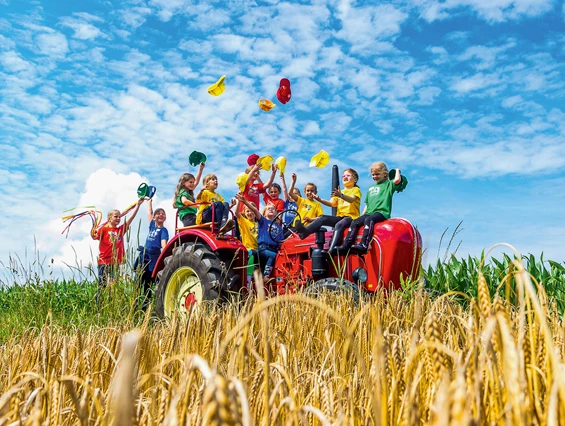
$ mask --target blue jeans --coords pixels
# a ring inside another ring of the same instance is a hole
[[[202,213],[202,223],[207,223],[212,222],[212,211],[214,211],[214,219],[215,223],[225,223],[228,217],[229,211],[229,207],[228,203],[224,202],[214,202],[211,206],[205,209]]]
[[[275,260],[278,250],[278,246],[271,246],[263,243],[259,244],[258,251],[259,257],[260,259],[260,263],[265,265],[263,274],[265,278],[269,277],[272,271]]]

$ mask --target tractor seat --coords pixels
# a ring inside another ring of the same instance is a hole
[[[192,229],[207,229],[211,228],[212,222],[208,222],[208,223],[201,224],[182,227],[180,227],[176,228],[176,232],[179,232]]]

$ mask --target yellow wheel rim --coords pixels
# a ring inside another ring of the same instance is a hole
[[[166,317],[171,317],[174,311],[184,314],[189,313],[192,308],[200,304],[203,299],[203,289],[199,277],[192,268],[184,266],[177,269],[173,274],[169,280],[165,291],[164,300],[164,309]]]

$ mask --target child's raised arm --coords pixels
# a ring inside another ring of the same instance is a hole
[[[148,222],[150,222],[153,220],[153,216],[154,212],[153,213],[152,199],[148,197],[144,197],[146,198],[144,199],[148,201],[147,208],[147,212]]]
[[[255,178],[260,166],[258,164],[254,164],[252,168],[248,175],[245,186],[247,190],[247,184],[248,186],[249,182],[253,182]]]
[[[260,212],[253,203],[251,203],[245,199],[241,193],[235,194],[235,198],[240,202],[241,202],[249,208],[255,215],[257,219],[261,218],[262,216]]]
[[[295,173],[293,173],[292,176],[292,181],[291,186],[289,190],[288,194],[294,201],[298,201],[297,197],[296,196],[293,191],[295,186],[297,177]]]
[[[195,180],[195,187],[199,185],[202,174],[205,167],[205,163],[200,163],[199,169],[196,175]]]
[[[396,185],[400,184],[402,179],[400,169],[396,169],[395,179],[393,181],[394,184]]]
[[[132,222],[139,210],[140,206],[144,201],[144,198],[140,198],[137,203],[133,210],[131,215],[130,218],[127,219],[125,223],[125,227],[124,232],[126,232],[129,228]]]
[[[268,189],[272,184],[274,180],[275,175],[278,168],[276,165],[273,165],[272,168],[272,173],[268,181],[264,184],[263,185],[263,189]]]
[[[282,192],[283,196],[283,200],[286,201],[288,200],[288,193],[286,183],[284,176],[284,173],[281,172],[280,175]]]

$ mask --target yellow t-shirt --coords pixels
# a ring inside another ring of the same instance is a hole
[[[359,187],[353,186],[354,187],[342,189],[341,193],[347,196],[357,197],[357,201],[353,203],[350,203],[342,199],[343,198],[332,197],[332,201],[337,200],[337,212],[336,216],[341,217],[348,216],[355,220],[360,216],[360,212],[361,192]]]
[[[304,224],[308,224],[303,220],[306,218],[310,218],[314,219],[322,215],[323,215],[323,211],[322,207],[320,203],[314,200],[310,201],[308,198],[298,197],[296,202],[297,202],[298,209],[297,211],[300,215]]]
[[[258,250],[258,221],[252,221],[248,219],[241,214],[237,219],[238,224],[241,236],[241,240],[244,246],[249,250]]]
[[[202,193],[199,199],[195,200],[198,202],[207,202],[211,203],[218,202],[224,202],[223,197],[219,194],[206,189],[201,192]],[[210,207],[210,204],[199,204],[196,220],[196,224],[202,224],[202,215],[203,211]],[[220,219],[215,217],[216,221]]]

